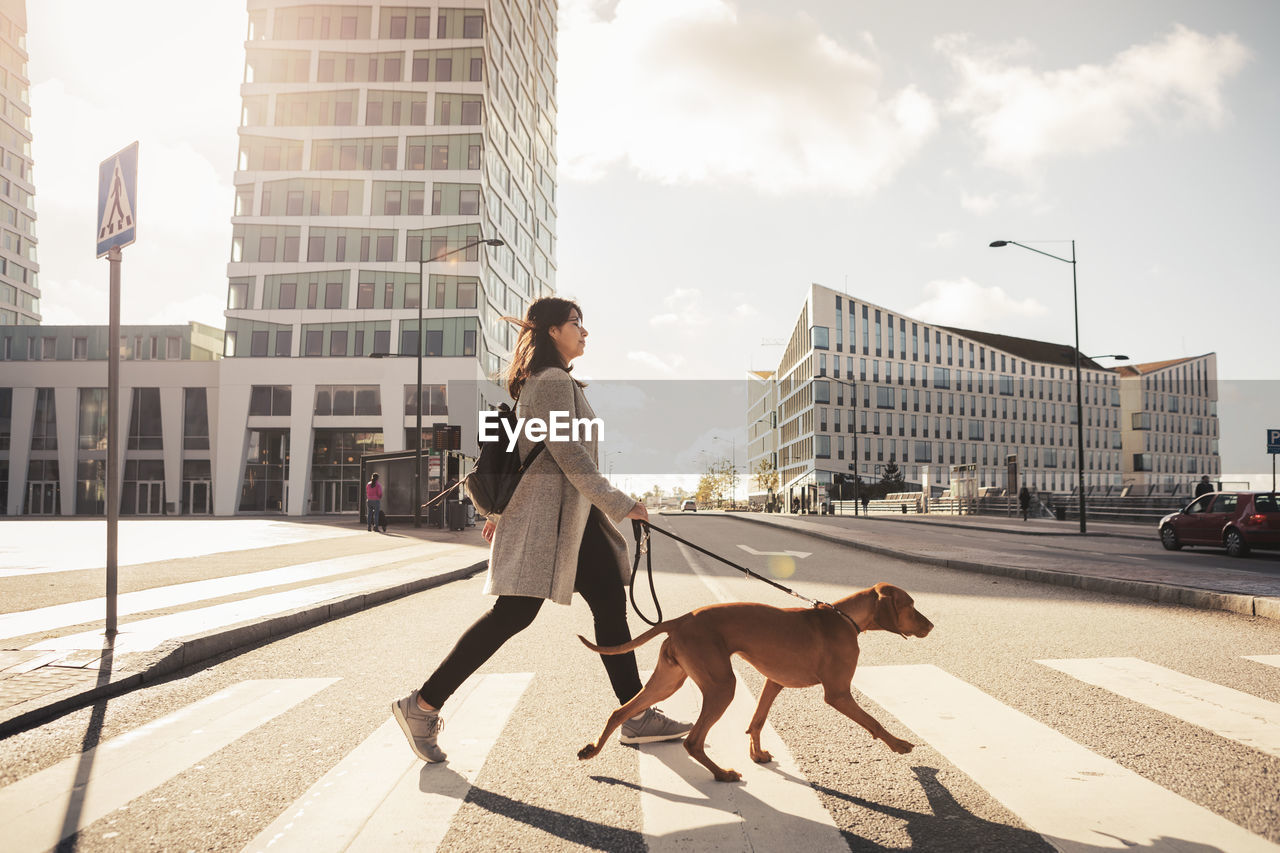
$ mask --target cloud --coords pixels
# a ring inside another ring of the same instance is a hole
[[[621,164],[646,179],[667,184],[738,185],[776,194],[811,191],[864,195],[883,185],[917,152],[938,126],[932,100],[910,85],[895,92],[884,92],[878,64],[829,38],[814,20],[803,14],[740,13],[730,0],[618,0],[610,16],[589,0],[567,0],[560,7],[559,167],[562,180],[591,181]]]
[[[930,241],[926,244],[928,248],[948,249],[953,248],[958,245],[960,238],[959,232],[952,230],[939,233]]]
[[[650,318],[650,325],[657,326],[694,328],[707,325],[711,320],[703,309],[701,291],[695,288],[678,288],[663,298],[663,304],[669,310]]]
[[[1161,39],[1133,46],[1115,55],[1107,65],[1084,64],[1068,69],[1041,71],[1014,62],[1027,52],[977,48],[961,34],[936,39],[935,48],[950,60],[960,76],[960,90],[947,107],[967,119],[983,146],[987,163],[1018,173],[1049,157],[1089,154],[1126,145],[1144,128],[1220,126],[1227,116],[1222,90],[1251,57],[1249,51],[1234,34],[1208,36],[1178,25]]]
[[[957,280],[934,280],[925,285],[926,299],[905,313],[922,321],[971,328],[997,329],[1003,320],[1031,318],[1045,315],[1048,309],[1032,297],[1016,301],[998,286],[984,287],[965,277]]]

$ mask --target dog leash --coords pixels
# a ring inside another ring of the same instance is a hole
[[[854,629],[856,634],[860,634],[862,630],[850,616],[827,602],[810,598],[788,587],[708,550],[678,535],[636,518],[633,522],[633,531],[636,541],[636,551],[630,585],[630,595],[633,608],[643,621],[650,625],[655,625],[662,621],[662,613],[653,580],[652,553],[650,546],[650,531],[656,531],[701,553],[807,603],[816,609],[828,609],[840,614]],[[647,568],[649,585],[657,613],[656,621],[648,619],[639,608],[635,598],[635,583],[642,554],[647,556]]]

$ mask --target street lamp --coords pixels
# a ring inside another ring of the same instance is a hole
[[[1087,529],[1084,472],[1083,426],[1084,422],[1083,411],[1082,378],[1080,364],[1078,307],[1077,266],[1075,250],[1075,240],[1071,241],[1071,259],[1063,258],[1011,240],[998,240],[990,243],[989,247],[1003,247],[1007,245],[1014,245],[1072,265],[1073,279],[1073,308],[1075,332],[1074,360],[1076,389],[1077,439],[1077,484],[1081,534],[1085,534]]]
[[[438,261],[483,244],[493,247],[506,245],[501,238],[480,238],[457,248],[443,252],[431,258],[426,258],[420,248],[419,267],[419,279],[416,370],[417,389],[415,442],[416,448],[416,457],[413,482],[413,524],[416,529],[422,526],[421,510],[421,472],[423,460],[422,455],[422,371],[424,347],[424,327],[423,306],[425,299],[425,287],[424,266],[427,261]],[[374,353],[370,356],[376,358],[389,357],[391,353]]]

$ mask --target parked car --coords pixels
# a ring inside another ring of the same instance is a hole
[[[1212,492],[1195,499],[1182,510],[1164,517],[1158,526],[1161,543],[1168,550],[1177,550],[1189,544],[1224,548],[1233,557],[1243,557],[1253,549],[1280,549],[1280,501],[1274,492]]]
[[[697,508],[696,501],[691,499],[682,501],[681,511],[697,512]]]

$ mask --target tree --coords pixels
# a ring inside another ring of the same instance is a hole
[[[757,490],[768,492],[776,492],[779,486],[779,477],[777,469],[772,466],[770,461],[767,457],[761,459],[758,463],[753,474]]]
[[[905,480],[902,473],[893,456],[891,456],[883,471],[880,483],[881,495],[885,497],[889,494],[902,492],[905,488]]]
[[[703,474],[698,483],[694,496],[699,506],[708,506],[713,502],[716,491],[716,483],[712,472],[708,471],[707,473]]]

